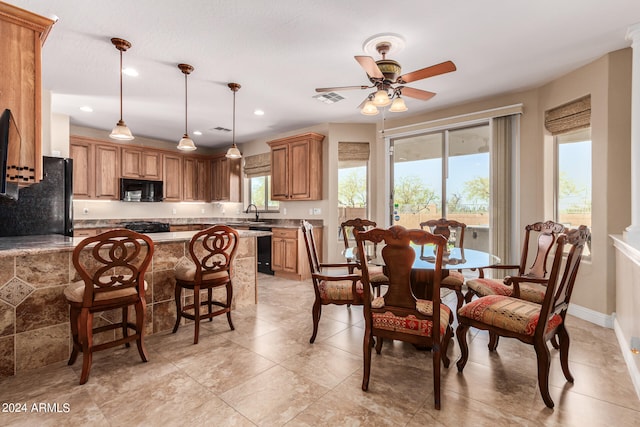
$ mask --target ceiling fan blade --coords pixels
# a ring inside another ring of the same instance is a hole
[[[437,94],[435,93],[414,88],[402,86],[398,88],[403,96],[410,97],[426,101],[430,99]]]
[[[370,77],[379,79],[383,79],[384,77],[383,73],[380,70],[378,66],[373,58],[369,56],[355,56],[356,61],[357,61]]]
[[[360,86],[351,86],[337,87],[317,88],[314,90],[317,92],[327,92],[338,91],[347,90],[362,89],[366,89],[371,87],[362,85]]]
[[[456,71],[456,65],[451,61],[445,61],[445,62],[408,73],[398,77],[397,82],[400,83],[408,83],[419,80],[427,78],[454,71]]]

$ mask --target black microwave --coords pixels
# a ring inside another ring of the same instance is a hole
[[[163,182],[161,181],[146,180],[121,178],[120,185],[120,200],[130,202],[161,202],[163,199]]]

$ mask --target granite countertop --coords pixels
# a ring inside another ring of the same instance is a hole
[[[108,219],[82,220],[74,219],[74,229],[119,227],[128,222],[145,221],[161,222],[168,223],[172,225],[189,225],[202,224],[207,225],[224,224],[233,227],[254,227],[256,226],[278,228],[299,228],[301,219],[264,219],[257,222],[251,220],[247,218],[220,218],[210,217],[208,218],[140,218],[124,220],[125,219]],[[313,227],[323,227],[323,221],[321,220],[311,220]]]
[[[35,236],[0,237],[0,256],[16,256],[65,251],[72,251],[78,243],[84,239],[84,237],[68,237],[61,235],[38,235]],[[157,233],[147,234],[153,239],[154,243],[158,243],[190,240],[197,231],[182,231],[180,232],[173,232]],[[266,231],[242,230],[238,230],[240,238],[247,237],[254,237],[269,236],[273,233]]]

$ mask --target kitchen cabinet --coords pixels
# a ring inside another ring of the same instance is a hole
[[[322,200],[322,142],[325,136],[315,133],[307,133],[267,142],[271,148],[271,199],[280,201],[297,200]]]
[[[295,280],[304,280],[310,278],[310,272],[304,239],[300,228],[272,228],[272,241],[271,268],[276,276],[284,277]],[[321,227],[314,227],[314,230],[318,252],[322,253],[321,241],[322,237]]]
[[[42,46],[53,24],[52,20],[0,1],[0,58],[2,58],[2,77],[0,81],[0,97],[3,112],[5,108],[11,110],[12,122],[7,157],[7,170],[0,173],[6,173],[8,182],[13,182],[23,186],[39,182],[42,177],[42,130],[41,107],[42,103],[41,64],[41,52]]]
[[[72,135],[70,143],[70,156],[73,160],[73,190],[74,198],[81,199],[96,199],[119,200],[119,149],[116,145],[100,143],[100,141]]]
[[[211,161],[211,199],[215,201],[221,201],[242,202],[241,192],[242,190],[241,171],[241,159],[228,159],[224,155],[215,157]]]
[[[185,157],[183,160],[183,200],[188,201],[211,201],[211,191],[209,175],[209,163],[206,159],[200,158]]]
[[[170,154],[166,153],[162,155],[163,161],[164,193],[164,201],[178,202],[182,200],[182,192],[183,188],[182,183],[183,167],[182,156],[175,154]]]
[[[156,180],[162,180],[162,155],[160,151],[145,149],[125,147],[121,148],[121,176],[125,178]]]

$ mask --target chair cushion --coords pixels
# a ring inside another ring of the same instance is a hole
[[[69,302],[82,302],[84,297],[85,285],[84,281],[79,281],[69,284],[63,291],[64,295]],[[137,294],[136,288],[131,287],[127,287],[125,288],[117,289],[113,291],[106,292],[102,292],[95,294],[95,301],[105,301],[133,295]],[[148,288],[148,284],[146,280],[144,282],[144,286],[145,292]]]
[[[523,335],[533,336],[539,320],[541,305],[528,301],[501,295],[489,295],[475,300],[465,305],[458,310],[458,321],[463,317]],[[546,333],[555,328],[562,323],[561,315],[555,314],[549,320]]]
[[[176,266],[175,271],[175,275],[176,279],[181,281],[190,282],[194,281],[195,276],[196,272],[196,265],[192,262],[181,262]],[[211,280],[225,278],[229,277],[227,271],[217,271],[215,272],[203,272],[202,280]]]
[[[321,300],[342,301],[354,301],[354,296],[352,292],[352,286],[353,282],[350,280],[343,280],[335,281],[321,280],[319,283],[319,289]],[[359,279],[356,283],[356,294],[355,299],[362,299],[362,297],[364,290],[362,282]]]
[[[431,336],[433,325],[433,321],[426,319],[419,319],[413,315],[405,316],[407,317],[397,316],[391,312],[373,312],[373,327],[375,328],[423,336]],[[450,308],[444,304],[440,304],[440,335],[444,336],[447,326],[451,323],[453,319]],[[418,299],[416,302],[416,310],[422,314],[431,316],[433,312],[433,303],[429,300],[422,300]],[[380,309],[384,307],[384,297],[377,297],[372,302],[372,308]]]
[[[478,278],[476,279],[467,280],[466,284],[468,288],[474,291],[479,297],[490,295],[499,295],[510,296],[512,293],[512,287],[505,285],[502,280],[493,279],[487,278]]]
[[[461,288],[464,282],[464,278],[463,274],[458,271],[449,271],[449,275],[441,280],[441,286],[452,288]]]
[[[484,278],[480,278],[467,281],[468,288],[473,290],[480,296],[497,295],[512,296],[513,288],[504,284],[501,280]],[[545,285],[523,282],[519,284],[520,292],[520,299],[533,302],[540,304],[543,302],[546,290]]]

